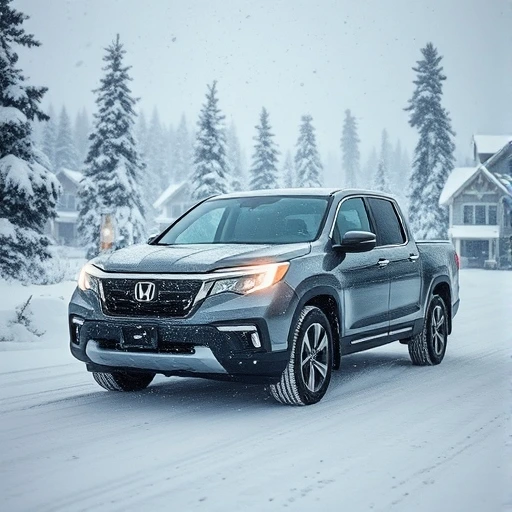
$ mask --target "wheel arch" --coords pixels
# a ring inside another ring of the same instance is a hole
[[[451,334],[452,330],[452,293],[450,283],[448,276],[437,276],[433,281],[430,287],[429,292],[426,297],[425,308],[428,307],[427,303],[433,295],[438,295],[442,298],[445,303],[446,307],[448,311],[448,334]]]
[[[309,290],[302,295],[300,299],[293,315],[288,337],[288,341],[289,347],[291,342],[295,325],[300,314],[304,307],[309,306],[313,306],[319,308],[326,316],[330,324],[333,337],[333,369],[338,369],[340,365],[341,353],[341,310],[338,295],[335,289],[328,286],[320,286]]]

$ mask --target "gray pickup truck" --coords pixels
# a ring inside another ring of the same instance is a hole
[[[196,205],[151,241],[97,257],[84,266],[69,306],[70,347],[73,355],[85,363],[99,385],[109,390],[132,391],[145,389],[157,373],[167,376],[191,376],[267,383],[274,398],[283,404],[306,405],[318,402],[326,393],[333,370],[339,369],[342,356],[397,341],[407,345],[413,365],[436,365],[442,361],[459,303],[458,258],[449,241],[415,242],[394,197],[364,190],[302,189],[249,192],[215,196]]]

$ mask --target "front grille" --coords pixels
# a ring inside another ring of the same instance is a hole
[[[128,279],[102,279],[101,284],[103,291],[103,308],[106,315],[119,316],[144,316],[167,317],[182,317],[187,315],[192,308],[195,299],[201,287],[202,282],[197,280],[143,280],[144,284],[150,282],[155,285],[155,292],[154,299],[148,302],[142,302],[135,299],[135,285],[142,280]]]

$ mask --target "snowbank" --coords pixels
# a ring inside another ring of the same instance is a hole
[[[68,329],[67,322],[67,305],[76,285],[76,281],[68,281],[52,285],[33,285],[25,286],[20,283],[0,280],[0,340],[8,340],[0,342],[0,351],[4,350],[21,349],[33,347],[39,348],[43,345],[49,348],[62,346],[62,341],[65,337]],[[26,302],[32,296],[27,310],[30,320],[30,329],[25,324],[16,322],[16,308]],[[41,336],[34,334],[34,330]]]

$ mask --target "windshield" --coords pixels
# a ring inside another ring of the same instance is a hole
[[[327,207],[328,201],[327,197],[281,196],[267,196],[261,197],[218,199],[209,200],[199,205],[178,221],[156,242],[160,245],[203,244],[224,244],[228,243],[249,244],[282,244],[312,241],[317,238]]]

